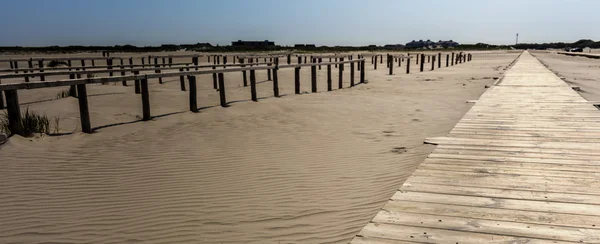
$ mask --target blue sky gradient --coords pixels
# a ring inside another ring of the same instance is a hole
[[[405,43],[414,39],[446,40],[451,39],[463,43],[514,44],[516,32],[520,34],[520,42],[571,42],[585,38],[599,40],[600,12],[600,1],[592,0],[360,0],[169,0],[0,0],[2,10],[0,16],[0,46],[97,45],[149,45],[209,42],[213,44],[228,45],[233,40],[272,40],[281,45],[292,45],[296,43],[313,43],[317,45],[357,45]]]

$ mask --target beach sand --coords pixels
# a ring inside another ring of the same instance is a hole
[[[388,76],[384,63],[375,72],[369,58],[366,62],[368,83],[349,88],[349,78],[344,80],[344,89],[326,93],[326,66],[318,72],[319,93],[293,95],[293,69],[280,69],[279,76],[282,98],[273,98],[271,81],[266,81],[266,71],[257,72],[259,102],[250,101],[249,87],[243,87],[240,73],[225,73],[227,96],[231,106],[227,108],[218,107],[218,93],[212,89],[211,75],[198,76],[198,105],[204,108],[198,113],[188,112],[188,93],[180,91],[178,78],[166,80],[164,85],[150,79],[150,96],[153,121],[141,122],[141,100],[130,85],[88,85],[90,115],[95,134],[81,134],[77,98],[53,99],[65,87],[19,91],[21,106],[60,119],[60,135],[29,138],[13,136],[0,149],[0,212],[0,243],[347,243],[365,225],[432,150],[433,146],[422,144],[425,137],[444,136],[471,107],[465,100],[476,100],[517,56],[517,52],[473,52],[473,62],[418,74],[415,63],[411,74],[405,74],[405,64],[395,68],[396,75]],[[302,91],[310,91],[310,68],[302,68]],[[337,69],[333,69],[333,84],[337,88]]]
[[[559,54],[552,52],[531,52],[534,56],[571,86],[581,87],[578,92],[581,96],[590,101],[600,101],[600,59],[586,58],[587,57],[570,56]],[[593,53],[599,52],[598,49],[592,49]]]

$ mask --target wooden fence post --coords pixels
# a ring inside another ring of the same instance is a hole
[[[14,62],[13,61],[9,61],[10,65],[10,69],[12,70],[15,69],[14,66]]]
[[[188,76],[189,88],[189,103],[190,111],[193,112],[198,112],[197,101],[197,93],[196,80],[196,76]]]
[[[18,65],[18,61],[14,61],[14,65],[15,73],[18,74],[18,69],[19,69]]]
[[[364,83],[365,81],[365,61],[363,60],[361,60],[360,67],[361,65],[360,74],[360,83]]]
[[[4,98],[4,94],[1,90],[0,93],[0,109],[4,109],[5,107]],[[1,85],[1,81],[0,83]]]
[[[111,58],[107,58],[109,59],[106,59],[107,67],[108,65],[107,69],[109,70],[112,70],[113,69],[112,64],[113,66],[113,59]],[[113,76],[113,72],[109,72],[109,76]]]
[[[218,77],[217,79],[217,73],[212,73],[213,85],[213,89],[218,89],[219,87],[218,85],[217,87],[218,80],[217,82]],[[212,66],[212,69],[215,70],[216,68],[216,66]]]
[[[337,65],[338,59],[336,56],[335,59],[334,59],[336,63],[335,63],[334,67],[337,68],[338,68],[338,63]]]
[[[406,66],[406,74],[409,74],[410,72],[410,62],[411,64],[410,59],[410,55],[407,59]]]
[[[404,57],[402,56],[400,57],[398,57],[398,67],[401,67],[401,64],[404,59]]]
[[[343,64],[339,64],[338,73],[339,74],[338,89],[342,89],[343,87]],[[341,61],[343,61],[342,59]]]
[[[454,52],[452,52],[451,55],[451,66],[455,65],[454,64],[454,55],[455,57]]]
[[[420,72],[423,72],[424,70],[424,66],[425,56],[426,55],[422,54],[421,55],[420,59],[421,57],[420,68]]]
[[[291,54],[287,54],[287,63],[288,65],[291,64]]]
[[[450,66],[449,65],[449,54],[446,54],[446,67]]]
[[[28,65],[29,69],[33,69],[33,61],[31,57],[28,61]],[[35,71],[30,71],[30,73],[32,73]],[[86,66],[83,64],[82,62],[82,66]]]
[[[267,80],[271,81],[272,80],[271,73],[271,69],[267,69]],[[270,64],[266,65],[270,67],[272,65]]]
[[[420,54],[416,54],[416,63],[414,64],[418,65],[419,63],[419,58],[421,55]]]
[[[374,61],[374,70],[378,69],[377,68],[377,56],[375,56]]]
[[[301,60],[302,62],[302,57],[300,56],[296,57],[298,58],[298,62],[296,63],[301,64],[302,63]]]
[[[316,93],[317,91],[317,80],[316,65],[312,65],[311,68],[311,92]]]
[[[295,94],[300,94],[300,67],[296,67],[295,70]]]
[[[351,62],[350,65],[350,85],[352,88],[355,84],[354,83],[354,62]],[[390,71],[391,69],[391,64],[390,66]]]
[[[361,70],[361,66],[360,63],[357,63],[357,70],[360,71]],[[357,59],[361,59],[362,58],[360,54],[359,56],[358,54]]]
[[[45,77],[42,73],[44,72],[43,67],[44,69],[44,60],[42,59],[40,60],[38,60],[38,65],[40,69],[40,81],[45,81]]]
[[[432,63],[431,61],[431,70],[433,71],[435,67],[435,60],[436,56],[432,56],[431,59]]]
[[[85,133],[92,133],[90,120],[88,103],[87,99],[87,95],[86,84],[84,83],[85,84],[80,84],[76,85],[77,90],[79,107],[80,115],[80,119],[82,130]]]
[[[438,53],[437,59],[438,61],[438,68],[441,68],[441,53]]]
[[[143,116],[142,121],[147,121],[151,119],[150,107],[149,94],[148,82],[147,78],[143,78],[140,83],[141,87],[142,107],[143,111]]]
[[[220,105],[223,107],[227,107],[226,95],[225,91],[224,78],[223,73],[219,73],[218,75],[219,83],[219,89],[220,101]]]
[[[185,79],[183,75],[180,75],[180,87],[181,91],[186,91],[185,84]],[[180,68],[179,71],[182,72],[183,72],[183,68]],[[189,77],[188,78],[189,80]]]
[[[256,85],[255,70],[250,70],[250,77],[251,93],[251,97],[252,101],[258,102],[257,101]]]
[[[172,67],[173,60],[171,56],[169,56],[168,59],[168,66],[171,67]]]
[[[274,97],[278,97],[280,96],[279,94],[278,77],[278,66],[276,63],[276,65],[273,69],[273,89]],[[278,58],[276,58],[276,62],[278,63]]]
[[[390,62],[391,55],[390,54],[386,54],[386,68],[389,68],[391,60]]]
[[[331,70],[331,64],[328,64],[327,67],[327,86],[328,91],[332,91],[332,87]]]
[[[392,56],[388,54],[388,63],[389,71],[389,75],[393,75],[393,58]]]
[[[242,71],[243,81],[243,86],[246,87],[247,87],[248,84],[247,79],[246,71],[244,71],[246,70]],[[240,62],[242,64],[244,63],[244,59],[241,59]],[[240,66],[243,67],[247,67],[244,65]]]
[[[374,64],[374,56],[371,56],[371,64]],[[330,59],[330,61],[331,61],[331,60]]]
[[[70,85],[69,92],[70,96],[73,97],[77,97],[77,92],[76,85]],[[75,79],[75,74],[69,74],[69,79]]]
[[[137,79],[135,81],[134,80],[135,94],[140,94],[141,92],[140,85],[140,81],[141,80]],[[139,71],[133,71],[134,75],[139,75]]]
[[[7,112],[9,128],[12,134],[17,134],[25,137],[21,122],[22,121],[21,116],[18,98],[17,90],[5,90],[4,93],[6,98],[7,108]]]

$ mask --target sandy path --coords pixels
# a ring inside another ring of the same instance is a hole
[[[187,94],[178,90],[178,81],[160,85],[151,80],[150,95],[153,115],[163,115],[150,122],[136,122],[141,112],[141,104],[132,87],[113,85],[88,86],[91,94],[105,94],[90,97],[92,126],[99,129],[92,135],[80,134],[76,99],[69,98],[28,104],[30,109],[61,117],[61,131],[68,135],[28,139],[13,136],[1,149],[0,194],[0,243],[277,243],[346,243],[366,224],[433,148],[422,143],[424,138],[445,135],[470,107],[464,100],[477,99],[484,90],[518,54],[514,53],[475,53],[473,62],[429,72],[388,76],[384,68],[373,72],[368,64],[367,83],[350,89],[293,96],[293,69],[280,71],[283,98],[273,98],[270,81],[261,82],[258,89],[261,100],[257,103],[249,102],[249,88],[241,87],[241,75],[226,75],[228,99],[235,102],[230,108],[210,107],[196,114],[187,112]],[[218,94],[211,89],[211,77],[199,77],[199,106],[218,105]],[[20,94],[22,104],[52,98],[57,89],[28,90]],[[309,91],[309,69],[303,69],[302,89]],[[324,91],[326,71],[324,67],[319,73],[319,91]],[[265,80],[265,74],[258,74],[258,81]]]
[[[533,52],[532,54],[537,58],[545,65],[560,77],[563,77],[566,82],[572,86],[578,86],[582,89],[579,92],[583,97],[590,101],[600,101],[600,59],[594,59],[583,57],[570,56],[553,53],[543,52]]]

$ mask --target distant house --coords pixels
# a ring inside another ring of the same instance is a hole
[[[388,44],[384,46],[384,49],[391,50],[400,50],[405,49],[405,45],[399,44]]]
[[[456,47],[460,44],[451,40],[447,41],[443,41],[441,40],[437,42],[434,42],[430,40],[426,40],[426,41],[421,40],[417,41],[414,40],[406,44],[406,48],[416,49],[423,48],[429,49],[436,48],[445,48]]]
[[[267,40],[263,41],[245,41],[240,40],[236,41],[233,41],[232,43],[232,47],[247,48],[265,48],[274,47],[275,45],[275,43]]]
[[[316,45],[314,44],[296,44],[295,43],[294,48],[301,49],[309,49],[316,48]]]

